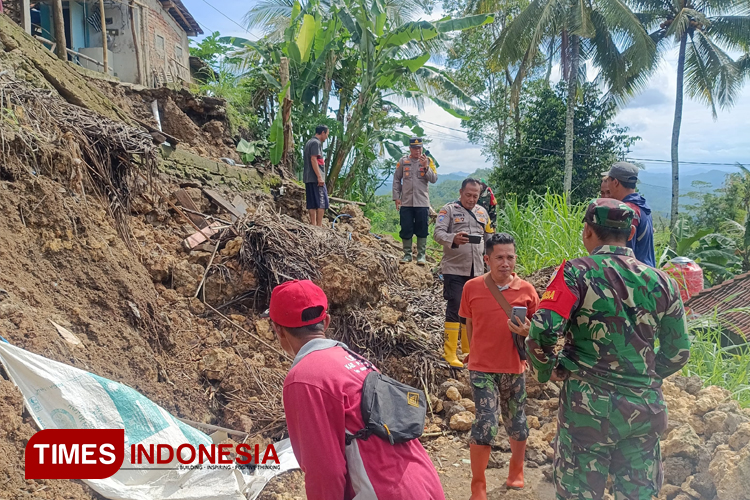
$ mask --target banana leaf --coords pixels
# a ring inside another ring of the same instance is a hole
[[[403,155],[402,151],[397,145],[392,142],[388,141],[384,141],[383,143],[386,149],[391,157],[395,161],[399,161]]]
[[[453,116],[460,119],[464,120],[468,120],[469,118],[465,111],[454,106],[449,102],[437,97],[433,96],[426,96],[444,110]]]
[[[438,30],[433,24],[427,21],[415,21],[406,23],[384,37],[382,44],[384,48],[402,46],[411,41],[425,41],[434,38],[438,35]]]
[[[461,31],[477,27],[488,24],[494,21],[494,15],[481,14],[480,15],[476,15],[442,21],[438,21],[434,23],[436,28],[439,33],[443,33],[455,31]]]
[[[312,45],[315,38],[316,30],[316,23],[315,18],[311,15],[305,13],[300,31],[295,42],[298,48],[301,58],[301,62],[305,63],[309,61]]]
[[[395,63],[406,67],[413,73],[417,72],[421,68],[423,67],[426,62],[430,59],[430,53],[424,53],[420,55],[409,59],[404,60],[400,60],[394,61]]]

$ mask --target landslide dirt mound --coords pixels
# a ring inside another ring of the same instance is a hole
[[[153,89],[107,81],[96,80],[89,82],[130,116],[155,128],[160,127],[152,112],[152,102],[157,101],[162,130],[181,141],[181,147],[202,156],[215,159],[230,158],[238,163],[242,163],[239,155],[236,151],[235,143],[227,113],[227,102],[223,99],[196,95],[185,89],[174,89],[167,87]]]
[[[3,486],[3,496],[7,498],[27,498],[57,500],[62,498],[70,500],[87,500],[103,498],[85,485],[75,481],[51,480],[41,480],[25,481],[24,476],[24,449],[27,442],[37,430],[30,422],[30,418],[23,418],[23,399],[20,393],[12,383],[0,378],[0,482]]]

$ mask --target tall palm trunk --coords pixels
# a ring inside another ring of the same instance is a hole
[[[334,194],[337,181],[345,161],[355,144],[356,139],[361,131],[362,124],[366,122],[366,117],[363,115],[371,104],[366,98],[364,92],[361,90],[358,100],[352,111],[352,118],[347,124],[346,131],[343,135],[338,147],[328,175],[328,180],[327,184],[329,193]]]
[[[671,146],[672,176],[672,198],[671,203],[670,226],[671,231],[670,244],[673,248],[676,246],[676,240],[675,227],[678,221],[679,205],[679,159],[678,155],[679,141],[683,107],[683,100],[684,70],[687,36],[687,32],[685,32],[680,41],[680,48],[678,60],[675,110]]]
[[[566,193],[568,203],[570,203],[570,196],[572,184],[574,144],[574,115],[576,102],[578,70],[579,62],[579,37],[575,35],[570,36],[571,52],[570,71],[568,77],[568,94],[566,114],[565,153],[564,186],[564,192]]]
[[[336,60],[332,51],[328,56],[326,62],[326,68],[324,80],[323,99],[320,111],[323,116],[326,116],[328,112],[328,107],[330,95],[332,87],[333,72],[334,72]]]

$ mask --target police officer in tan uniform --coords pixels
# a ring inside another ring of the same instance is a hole
[[[410,155],[402,157],[397,164],[393,180],[393,199],[399,212],[401,229],[400,234],[403,244],[404,255],[400,261],[404,263],[412,261],[412,239],[415,233],[417,237],[417,265],[426,265],[426,251],[429,221],[429,207],[428,182],[434,184],[437,180],[437,174],[434,161],[422,152],[423,140],[418,137],[411,137],[410,142]]]
[[[477,204],[481,190],[481,181],[469,177],[463,181],[459,200],[445,205],[439,212],[434,232],[434,240],[443,246],[442,272],[444,280],[444,297],[447,301],[446,312],[444,344],[444,358],[453,367],[464,367],[456,353],[462,321],[458,314],[464,285],[469,279],[484,274],[484,242],[494,230],[488,213],[483,207]],[[461,340],[463,354],[469,354],[469,342],[464,330]]]

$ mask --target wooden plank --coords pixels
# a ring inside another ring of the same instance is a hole
[[[203,191],[210,198],[218,205],[232,215],[232,223],[237,219],[241,218],[244,214],[240,212],[237,208],[228,201],[225,198],[215,191],[210,189],[204,188]]]
[[[237,209],[238,211],[244,215],[247,213],[248,206],[244,199],[239,195],[236,195],[233,200],[232,203]]]
[[[329,196],[329,200],[340,203],[355,204],[361,206],[366,206],[366,203],[348,200],[347,200],[340,198]]]
[[[150,133],[157,132],[161,134],[166,138],[168,143],[174,148],[180,141],[176,138],[164,132],[159,130],[159,129],[139,120],[134,118],[133,120],[140,125],[150,132]]]
[[[185,189],[178,189],[173,193],[177,199],[181,206],[192,211],[187,213],[187,216],[201,229],[207,226],[208,224],[204,218],[196,214],[191,212],[199,212],[198,208],[195,204],[190,196]]]
[[[220,222],[213,222],[210,226],[206,227],[200,231],[193,234],[184,240],[183,241],[183,245],[186,250],[192,250],[203,243],[209,240],[213,236],[218,233],[221,226]]]

